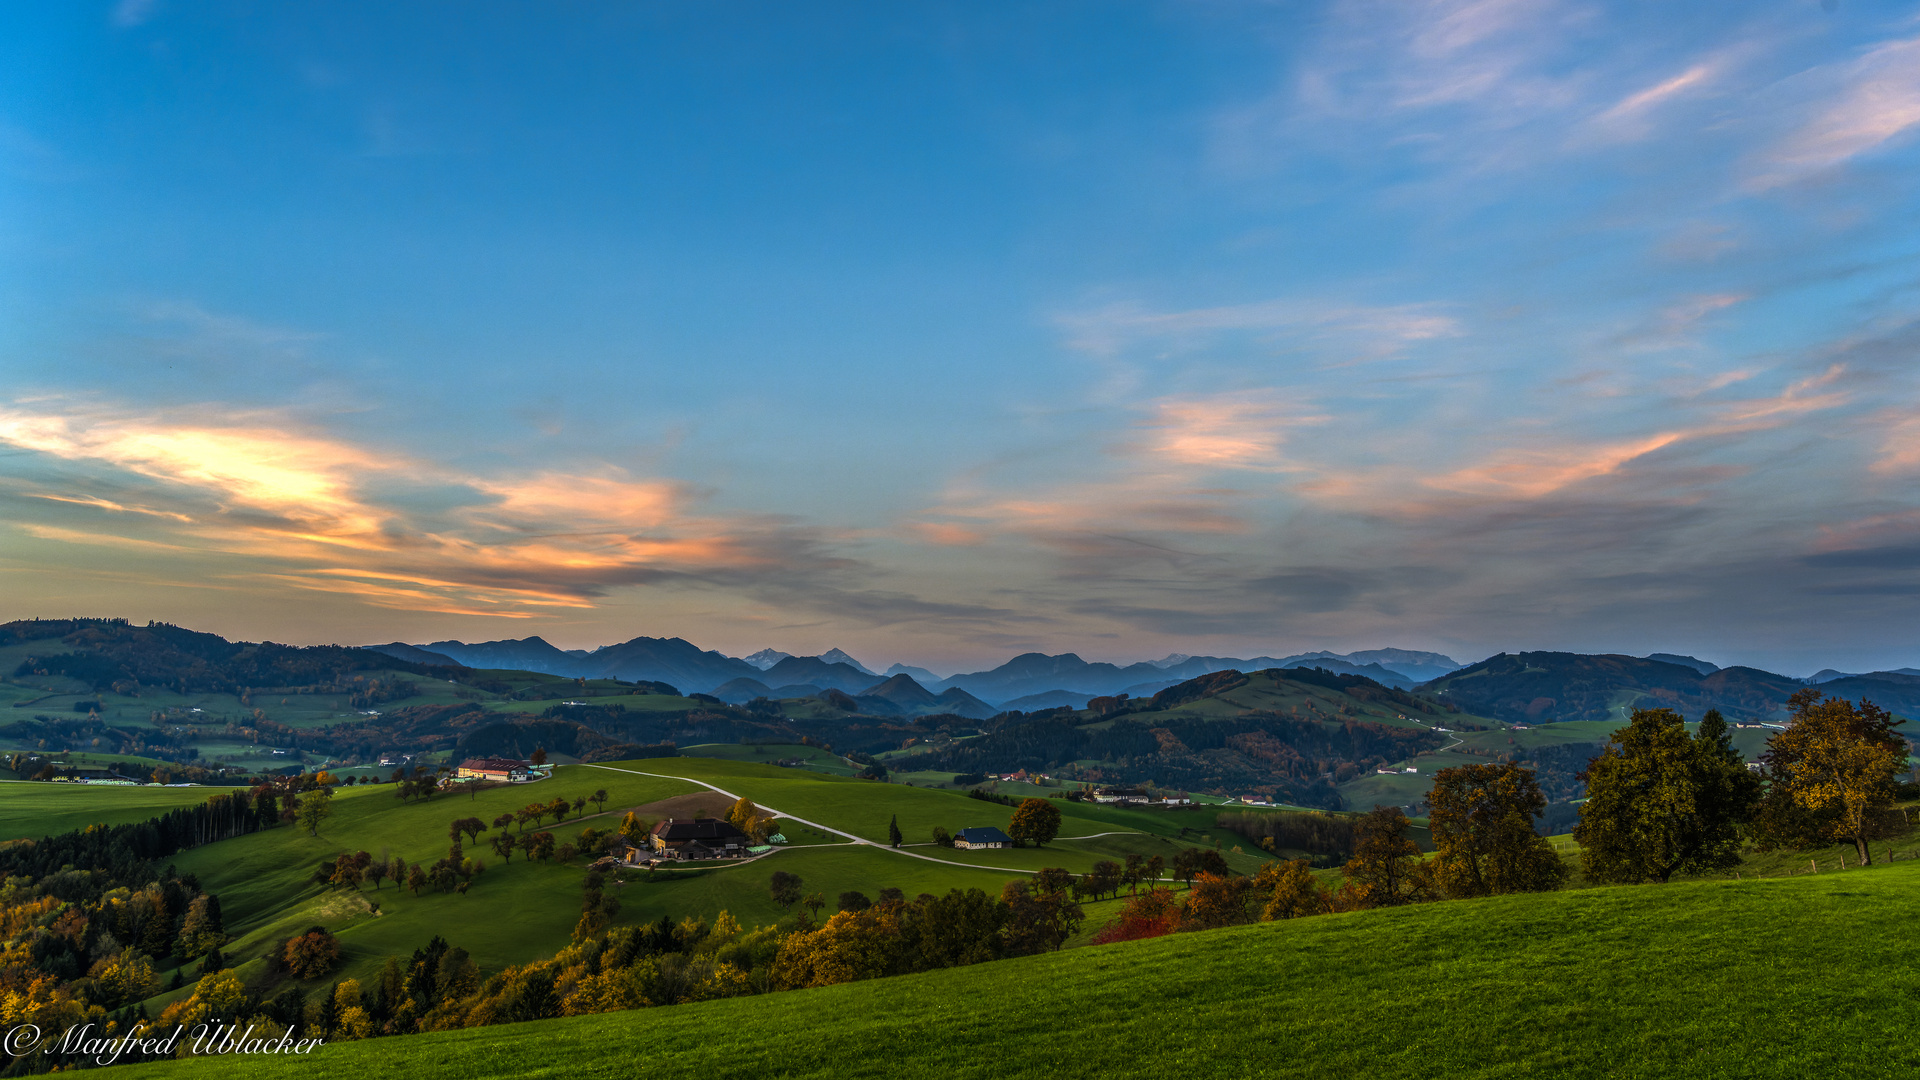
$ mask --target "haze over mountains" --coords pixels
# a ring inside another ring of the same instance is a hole
[[[1079,709],[1093,696],[1145,696],[1199,675],[1230,668],[1246,671],[1314,666],[1339,673],[1362,675],[1395,689],[1408,689],[1461,667],[1457,661],[1438,653],[1384,648],[1347,654],[1319,651],[1284,657],[1260,656],[1247,658],[1174,654],[1157,661],[1121,665],[1086,661],[1075,654],[1024,653],[994,668],[941,677],[926,669],[897,663],[878,673],[838,648],[814,657],[801,657],[767,648],[741,659],[699,648],[683,639],[642,637],[592,650],[563,650],[536,636],[522,639],[469,643],[453,640],[414,645],[395,642],[370,648],[419,663],[454,663],[475,668],[518,669],[572,677],[667,682],[689,693],[707,693],[733,703],[755,698],[807,696],[831,689],[856,696],[886,685],[912,699],[901,679],[934,700],[957,691],[949,701],[962,716],[983,707],[1031,709],[1069,705]]]

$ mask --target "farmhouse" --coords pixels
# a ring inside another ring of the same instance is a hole
[[[456,774],[458,779],[473,779],[506,782],[525,782],[529,777],[529,764],[520,760],[488,757],[469,759],[461,763]]]
[[[1151,796],[1145,790],[1132,788],[1101,788],[1094,792],[1094,800],[1099,803],[1142,802],[1149,800]]]
[[[988,849],[1007,848],[1013,846],[1012,839],[996,827],[976,827],[964,829],[954,838],[954,847],[964,849]]]
[[[697,819],[686,821],[669,818],[660,822],[653,831],[652,846],[656,857],[687,860],[743,857],[747,853],[748,838],[727,821],[715,819]]]

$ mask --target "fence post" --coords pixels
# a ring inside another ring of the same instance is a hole
[[[1817,861],[1811,858],[1810,861],[1811,873],[1817,874],[1818,870],[1817,865]]]

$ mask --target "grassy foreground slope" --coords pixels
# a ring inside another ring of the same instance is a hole
[[[314,1067],[446,1077],[626,1077],[642,1070],[656,1076],[875,1077],[914,1072],[947,1076],[1610,1076],[1769,1077],[1909,1075],[1920,1065],[1906,1016],[1920,984],[1920,944],[1908,931],[1908,900],[1920,882],[1920,862],[1788,880],[1690,883],[1497,898],[1249,926],[806,991],[324,1047],[307,1059],[217,1058],[134,1067],[158,1075],[208,1077],[308,1076]]]

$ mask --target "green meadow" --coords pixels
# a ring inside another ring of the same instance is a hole
[[[1920,945],[1909,931],[1911,897],[1920,885],[1920,861],[1795,879],[1684,883],[1492,898],[1246,926],[775,995],[329,1046],[304,1059],[209,1058],[132,1067],[157,1076],[256,1077],[304,1075],[313,1068],[410,1073],[460,1078],[661,1076],[886,1077],[908,1072],[957,1077],[1163,1076],[1302,1077],[1773,1077],[1910,1075],[1920,1064],[1906,1008],[1920,990]]]
[[[799,759],[805,769],[841,776],[850,777],[861,771],[861,767],[840,756],[822,748],[797,744],[760,744],[710,743],[677,748],[683,757],[698,757],[763,764],[782,759]]]
[[[589,824],[607,828],[625,808],[696,790],[692,785],[609,772],[575,779],[574,767],[562,767],[556,779],[488,790],[472,798],[460,793],[402,803],[391,784],[341,788],[332,799],[333,812],[314,836],[291,824],[179,853],[171,861],[221,897],[227,929],[237,940],[226,950],[246,975],[267,947],[310,924],[326,925],[340,935],[349,975],[366,975],[393,952],[409,953],[435,935],[465,929],[469,950],[491,969],[552,953],[566,943],[578,912],[581,866],[527,863],[518,855],[503,864],[485,844],[490,832],[466,850],[489,866],[465,895],[424,890],[416,896],[390,882],[355,893],[335,891],[310,880],[320,862],[363,849],[377,857],[399,856],[411,864],[432,862],[447,852],[449,822],[471,815],[490,822],[496,815],[560,795],[570,799],[604,787],[611,796],[603,815],[588,806],[586,818],[539,826],[567,841]]]
[[[0,840],[35,839],[65,833],[96,824],[120,824],[144,821],[177,807],[200,804],[211,796],[236,789],[205,787],[182,788],[138,786],[126,787],[69,783],[9,781],[0,783]]]
[[[727,910],[749,925],[772,923],[784,914],[769,897],[768,881],[774,869],[796,873],[831,906],[842,891],[898,887],[909,895],[973,887],[996,893],[1013,876],[1053,865],[1081,873],[1103,858],[1122,862],[1130,852],[1171,858],[1182,846],[1220,843],[1231,865],[1247,873],[1257,869],[1265,855],[1231,850],[1240,839],[1213,827],[1213,809],[1162,813],[1058,802],[1064,814],[1061,838],[1045,847],[971,852],[932,845],[931,827],[1007,826],[1013,809],[956,792],[919,789],[736,760],[690,757],[557,767],[553,779],[402,803],[391,784],[336,788],[332,813],[314,836],[290,824],[181,853],[170,861],[221,896],[227,927],[236,939],[225,951],[244,977],[257,973],[266,950],[311,924],[336,932],[346,954],[338,977],[372,978],[389,954],[408,954],[437,934],[468,950],[486,971],[550,955],[567,944],[578,914],[585,859],[571,865],[527,863],[519,854],[503,864],[486,845],[490,832],[465,849],[488,866],[466,893],[406,892],[391,881],[354,892],[331,889],[311,880],[320,862],[356,851],[428,864],[446,852],[448,822],[471,815],[486,821],[532,802],[609,791],[606,811],[544,827],[564,843],[586,826],[611,827],[628,808],[704,791],[698,780],[827,827],[884,844],[888,820],[897,813],[909,846],[900,851],[860,843],[790,821],[782,828],[791,843],[758,860],[619,873],[620,923],[705,917]],[[123,820],[141,820],[169,806],[206,798],[220,789],[84,788],[78,785],[0,784],[0,807],[12,805],[23,822],[49,812],[89,815],[110,804]]]
[[[876,843],[887,842],[889,822],[896,819],[907,844],[916,852],[969,865],[1031,870],[1058,865],[1079,873],[1103,858],[1123,857],[1127,851],[1168,855],[1183,825],[1191,829],[1189,844],[1200,844],[1199,832],[1217,833],[1225,850],[1237,843],[1251,851],[1237,855],[1227,852],[1230,865],[1250,872],[1266,859],[1245,842],[1213,826],[1218,810],[1164,811],[1120,810],[1061,799],[1053,801],[1062,813],[1061,838],[1043,848],[1005,849],[973,852],[933,847],[931,830],[938,825],[954,832],[972,826],[1008,827],[1015,808],[952,791],[837,777],[747,762],[682,757],[582,767],[598,771],[632,770],[702,781],[799,818],[821,823]]]

